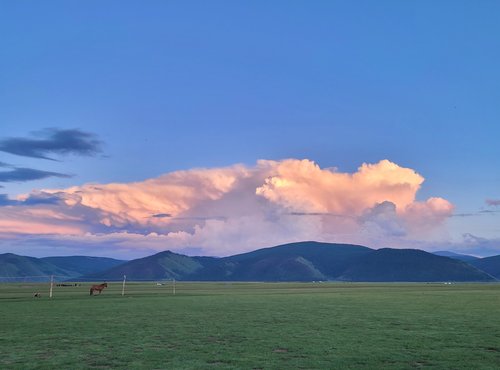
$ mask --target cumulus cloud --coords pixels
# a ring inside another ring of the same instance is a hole
[[[35,158],[55,160],[48,156],[54,154],[59,155],[73,154],[88,156],[92,156],[101,152],[101,142],[94,134],[75,129],[64,129],[50,128],[35,133],[33,138],[12,137],[0,140],[0,151],[16,155]]]
[[[372,208],[368,208],[363,216],[359,219],[362,224],[364,233],[372,233],[376,235],[381,235],[403,237],[407,235],[407,232],[404,221],[401,217],[398,217],[395,204],[389,201],[385,201],[376,205]]]
[[[433,225],[439,225],[444,220],[452,215],[454,208],[453,204],[442,198],[432,197],[423,202],[414,202],[406,206],[406,207],[402,213],[402,217],[406,222],[409,229],[420,233],[426,230],[431,230]]]
[[[327,169],[322,169],[312,161],[304,160],[287,160],[275,165],[277,174],[267,178],[262,186],[257,189],[257,193],[270,201],[298,212],[333,212],[343,214],[360,215],[365,209],[385,201],[389,201],[396,205],[397,209],[402,210],[414,201],[416,193],[424,179],[413,170],[401,167],[387,160],[383,160],[376,164],[363,164],[355,174],[342,173]]]
[[[0,208],[0,239],[2,234],[45,235],[55,240],[70,239],[75,244],[90,240],[110,248],[159,250],[172,249],[180,252],[194,250],[213,255],[226,255],[276,244],[301,240],[315,240],[358,243],[370,246],[407,246],[407,241],[436,229],[453,213],[453,205],[444,199],[435,197],[424,201],[416,201],[416,195],[425,179],[413,170],[386,160],[373,164],[363,164],[355,173],[344,173],[331,168],[323,169],[310,160],[289,159],[280,161],[260,160],[253,166],[236,165],[223,168],[199,169],[172,172],[156,178],[133,183],[89,184],[63,189],[46,189],[18,196],[15,202]]]

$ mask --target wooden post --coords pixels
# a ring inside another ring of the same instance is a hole
[[[124,296],[125,290],[126,275],[123,276],[122,292],[122,296]]]
[[[51,277],[50,287],[49,294],[49,298],[52,298],[53,294],[53,281],[54,277],[52,274]]]

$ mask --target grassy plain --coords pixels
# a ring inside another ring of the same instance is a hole
[[[333,283],[177,283],[175,296],[170,283],[158,287],[154,283],[128,284],[125,297],[121,297],[121,283],[111,283],[101,296],[89,297],[89,282],[77,287],[55,287],[53,299],[47,298],[48,284],[0,284],[0,369],[298,369],[401,369],[424,368],[447,369],[498,369],[500,362],[500,284],[367,284]],[[40,299],[31,298],[34,291],[41,291],[43,295]]]

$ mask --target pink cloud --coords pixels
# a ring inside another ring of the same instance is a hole
[[[98,185],[90,184],[78,187],[74,187],[61,191],[65,194],[64,201],[68,207],[80,206],[93,210],[100,223],[105,226],[124,227],[134,225],[159,229],[172,222],[171,217],[151,217],[158,214],[167,214],[174,217],[188,211],[195,205],[203,201],[215,201],[231,190],[237,180],[246,177],[247,170],[242,166],[236,166],[219,169],[196,169],[188,171],[178,171],[141,182],[122,184],[113,183],[104,185]],[[43,190],[47,193],[62,193],[58,190]]]
[[[416,193],[425,179],[411,169],[401,167],[387,160],[383,160],[376,164],[364,164],[353,174],[341,173],[327,169],[322,169],[312,161],[306,160],[287,160],[282,162],[273,162],[277,174],[266,179],[264,184],[256,190],[257,194],[273,202],[298,212],[330,212],[351,215],[359,215],[365,210],[385,201],[388,201],[396,205],[397,209],[404,209],[414,201]]]
[[[69,235],[74,234],[83,234],[80,228],[67,225],[57,225],[46,222],[40,222],[25,220],[18,220],[0,219],[0,237],[6,237],[5,234],[10,235],[15,234],[38,235],[65,234]]]
[[[409,228],[418,232],[423,232],[439,225],[445,220],[453,214],[454,207],[450,202],[442,198],[433,197],[423,202],[413,202],[406,207],[402,213],[402,216],[405,220]]]

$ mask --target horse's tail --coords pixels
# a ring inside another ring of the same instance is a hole
[[[90,295],[93,295],[93,288],[90,288]]]

